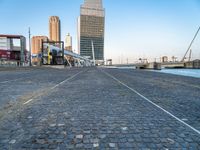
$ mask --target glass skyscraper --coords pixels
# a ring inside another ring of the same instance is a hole
[[[81,5],[80,16],[78,19],[78,46],[79,52],[81,56],[84,56],[90,59],[93,59],[92,47],[94,47],[94,54],[96,62],[96,64],[99,63],[103,63],[104,59],[104,36],[105,16],[105,11],[103,7],[102,0],[85,0],[83,5]]]

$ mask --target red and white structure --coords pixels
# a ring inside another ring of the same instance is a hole
[[[4,35],[0,34],[0,61],[3,62],[14,62],[18,65],[23,66],[26,64],[28,64],[28,51],[26,49],[26,38],[24,36],[20,35]]]

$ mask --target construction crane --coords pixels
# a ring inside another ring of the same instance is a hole
[[[190,58],[188,59],[191,59],[191,49],[192,45],[194,42],[194,41],[196,38],[200,30],[200,27],[199,27],[196,33],[189,46],[184,56],[181,61],[182,62],[184,62],[185,59],[187,54],[188,54],[189,50],[190,52],[190,57],[189,55]]]

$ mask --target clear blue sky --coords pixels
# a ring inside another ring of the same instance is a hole
[[[164,55],[166,55],[170,57],[174,55],[181,59],[200,24],[200,0],[104,0],[104,6],[106,10],[105,54],[106,58],[113,58],[116,63],[122,62],[125,63],[128,57],[129,62],[132,62],[141,57],[154,59]],[[69,32],[73,37],[73,46],[75,50],[77,47],[77,18],[80,12],[80,6],[83,2],[83,0],[0,0],[0,34],[21,34],[28,37],[28,27],[31,27],[32,35],[48,35],[48,18],[52,15],[60,16],[61,22],[62,41],[65,39],[65,35]],[[200,33],[192,47],[194,58],[200,58]]]

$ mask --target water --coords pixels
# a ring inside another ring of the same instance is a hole
[[[178,75],[187,76],[191,77],[200,78],[200,69],[163,69],[159,71],[155,71],[158,72],[165,73]]]
[[[119,66],[121,67],[113,66],[106,66],[106,68],[115,69],[136,69],[136,67],[134,66]]]
[[[163,73],[173,74],[176,75],[187,76],[191,77],[200,78],[200,69],[164,69],[160,70],[149,70],[151,71]],[[137,69],[133,66],[134,67],[122,67],[110,66],[106,66],[106,68],[119,69]]]

